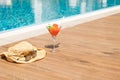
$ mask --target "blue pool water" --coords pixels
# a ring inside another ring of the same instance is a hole
[[[101,9],[110,7],[120,5],[120,0],[0,0],[0,32],[3,31],[5,31],[21,27],[32,25],[36,25],[40,24],[59,19],[59,18],[72,16],[80,14],[89,13],[87,12],[95,11]]]

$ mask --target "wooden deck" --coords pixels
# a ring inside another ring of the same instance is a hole
[[[117,14],[112,16],[97,20],[83,24],[78,25],[71,28],[65,29],[60,32],[57,39],[60,44],[58,48],[56,53],[51,53],[50,50],[51,50],[48,45],[52,44],[52,42],[51,38],[49,34],[47,34],[29,39],[25,40],[33,44],[35,46],[45,48],[48,53],[45,59],[40,60],[29,64],[18,64],[7,62],[6,60],[0,59],[0,80],[120,80],[120,14]],[[15,44],[14,42],[13,44],[11,44],[0,47],[0,52],[6,51],[8,47],[9,47]]]

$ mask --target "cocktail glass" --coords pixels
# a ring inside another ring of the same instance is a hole
[[[61,26],[57,24],[51,24],[53,25],[48,25],[47,28],[52,37],[53,41],[53,45],[52,52],[55,52],[56,39],[56,37],[60,31],[61,30]]]

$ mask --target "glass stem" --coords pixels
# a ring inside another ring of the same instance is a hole
[[[52,36],[53,40],[53,47],[52,52],[55,52],[55,48],[56,42],[56,36]]]

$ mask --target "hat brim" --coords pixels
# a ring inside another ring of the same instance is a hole
[[[6,52],[3,53],[3,54],[6,58],[8,61],[18,63],[30,63],[41,59],[45,58],[45,57],[47,53],[44,49],[39,48],[38,50],[37,48],[36,56],[35,57],[30,59],[31,60],[26,61],[25,58],[26,57],[23,57],[19,59],[18,60],[18,56],[15,56],[14,53]],[[12,54],[12,55],[11,56],[11,54]]]

